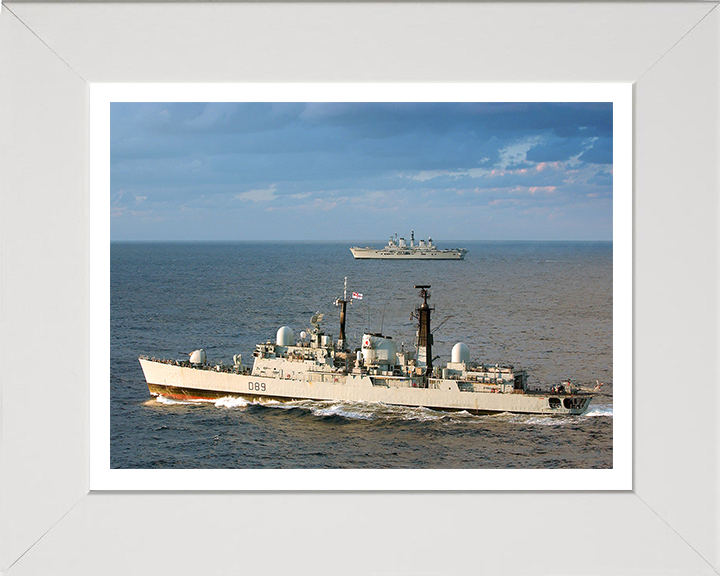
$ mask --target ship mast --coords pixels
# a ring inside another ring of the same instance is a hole
[[[347,276],[344,279],[344,291],[343,298],[335,300],[335,305],[341,307],[340,316],[340,328],[338,340],[338,348],[343,351],[347,350],[345,329],[347,300]]]
[[[426,376],[432,374],[432,350],[433,336],[430,328],[432,308],[428,305],[428,299],[430,296],[429,290],[430,285],[415,285],[415,289],[420,289],[419,297],[423,298],[423,303],[415,309],[419,320],[418,335],[418,366],[426,366]]]

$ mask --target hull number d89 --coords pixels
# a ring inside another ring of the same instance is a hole
[[[248,389],[251,391],[266,391],[266,384],[264,383],[254,382],[249,382],[248,385]]]

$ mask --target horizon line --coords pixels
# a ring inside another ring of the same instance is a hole
[[[180,243],[189,244],[193,243],[222,244],[234,244],[253,243],[260,244],[264,243],[271,244],[285,243],[306,244],[345,244],[374,242],[375,243],[388,241],[379,239],[371,240],[366,239],[356,240],[303,239],[301,240],[277,239],[279,240],[267,239],[226,239],[228,240],[198,239],[189,240],[183,239],[165,239],[161,240],[155,239],[111,239],[110,243]],[[472,243],[518,243],[543,242],[552,243],[575,242],[583,242],[612,243],[613,239],[495,239],[491,240],[486,239],[482,240],[443,240],[442,244],[467,242]]]

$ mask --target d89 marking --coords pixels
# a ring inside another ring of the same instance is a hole
[[[266,385],[265,383],[255,382],[249,382],[248,385],[248,389],[251,391],[266,391]]]

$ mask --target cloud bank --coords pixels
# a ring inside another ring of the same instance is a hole
[[[396,231],[451,240],[612,239],[613,109],[610,103],[113,103],[111,110],[111,236],[113,240],[339,240],[382,239]]]

